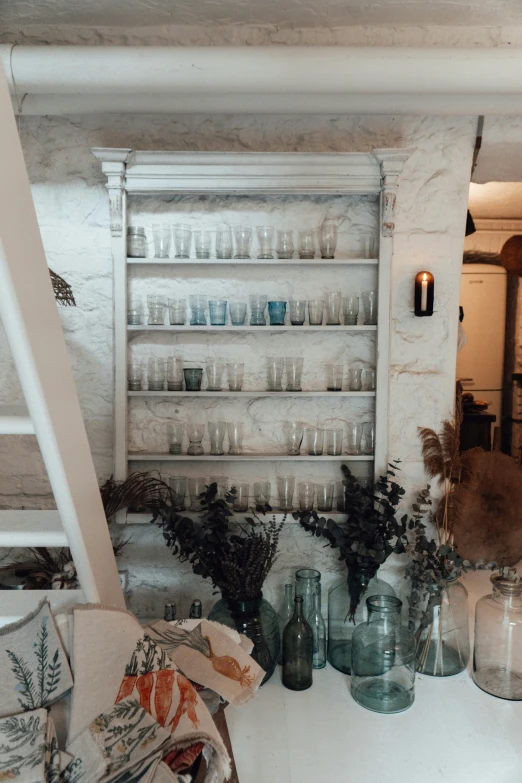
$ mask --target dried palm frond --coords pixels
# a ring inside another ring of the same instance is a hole
[[[56,301],[63,306],[76,306],[76,304],[71,286],[60,276],[50,269],[49,269],[55,297]]]
[[[169,486],[158,477],[151,475],[148,471],[131,473],[125,481],[116,481],[112,476],[101,486],[100,491],[106,516],[109,521],[118,511],[127,508],[137,512],[142,511],[153,513],[164,501],[172,501],[172,494]]]

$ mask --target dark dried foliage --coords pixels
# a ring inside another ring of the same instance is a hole
[[[75,300],[71,286],[60,276],[50,269],[50,273],[55,299],[60,304],[64,306],[76,306]]]
[[[170,486],[157,477],[145,471],[130,474],[124,481],[116,481],[112,476],[99,488],[106,516],[109,521],[119,510],[128,509],[135,512],[154,513],[162,504],[165,500],[172,501]]]

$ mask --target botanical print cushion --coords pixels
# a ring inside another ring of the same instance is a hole
[[[14,781],[14,783],[37,783],[46,781],[46,763],[50,764],[50,756],[47,752],[49,734],[52,735],[48,728],[48,718],[46,709],[38,709],[33,711],[0,719],[0,781]]]
[[[71,689],[73,682],[71,671],[47,601],[43,600],[35,611],[19,622],[0,628],[0,717],[33,710],[50,705]]]

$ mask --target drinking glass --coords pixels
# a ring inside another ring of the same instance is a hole
[[[362,391],[362,369],[349,368],[347,372],[348,385],[349,391]]]
[[[282,391],[282,378],[284,366],[284,358],[278,357],[267,357],[267,390],[276,392],[278,391]]]
[[[268,306],[270,325],[284,325],[285,323],[286,308],[287,304],[286,301],[269,301]]]
[[[211,250],[211,241],[212,235],[210,230],[197,229],[193,231],[196,258],[201,259],[210,258]]]
[[[143,368],[142,361],[137,359],[130,359],[128,366],[128,387],[129,391],[141,391],[142,389]]]
[[[191,318],[190,325],[207,325],[206,314],[206,309],[207,297],[204,295],[190,295],[189,299],[191,311]]]
[[[204,454],[202,443],[205,431],[205,424],[191,421],[187,425],[187,434],[190,444],[186,454],[196,456],[200,456]]]
[[[342,454],[342,445],[343,433],[341,428],[336,428],[334,429],[329,429],[325,430],[326,440],[326,454],[332,456],[338,456]]]
[[[279,476],[277,479],[277,485],[279,501],[279,508],[283,511],[291,511],[293,507],[293,500],[295,485],[295,476]]]
[[[373,234],[361,234],[362,258],[373,258],[377,255],[376,251],[376,247],[377,243],[376,238]]]
[[[230,227],[226,226],[219,226],[216,232],[216,257],[220,259],[230,259],[232,256],[233,247],[232,234]]]
[[[188,490],[190,498],[190,511],[196,511],[201,509],[201,500],[200,496],[205,492],[209,482],[206,477],[195,477],[188,479]]]
[[[373,325],[377,324],[377,291],[368,291],[362,293],[362,303],[364,315],[364,323],[367,325]]]
[[[244,428],[243,422],[235,421],[227,423],[227,429],[229,444],[229,454],[234,455],[238,455],[242,454],[242,444]]]
[[[250,247],[252,236],[252,229],[244,226],[240,226],[235,229],[236,251],[235,259],[250,259]]]
[[[343,374],[343,364],[326,364],[326,375],[327,391],[337,392],[342,390]]]
[[[286,357],[285,360],[286,384],[286,391],[302,391],[301,382],[301,378],[303,367],[303,357]]]
[[[153,230],[154,254],[156,258],[167,258],[169,255],[171,236],[171,230],[169,225],[161,224],[153,224],[152,228]]]
[[[217,487],[217,498],[224,499],[228,492],[228,477],[224,475],[220,475],[216,476],[210,476],[210,484],[216,483]]]
[[[181,423],[172,422],[167,425],[167,434],[169,449],[169,453],[174,454],[182,454],[183,432],[183,424]]]
[[[244,373],[244,363],[240,362],[231,362],[226,364],[226,367],[229,390],[238,392],[242,389]]]
[[[289,230],[279,230],[277,233],[277,254],[279,259],[292,259],[294,251],[293,235],[293,231]]]
[[[361,450],[363,454],[373,454],[374,452],[375,430],[373,421],[367,421],[362,423]]]
[[[289,307],[290,321],[292,325],[303,325],[305,321],[307,300],[299,300],[291,299],[289,302]]]
[[[342,513],[346,511],[346,506],[345,487],[343,482],[336,482],[336,501],[337,511]]]
[[[324,430],[317,428],[306,428],[307,448],[308,455],[321,456],[323,453]]]
[[[240,484],[235,484],[233,489],[235,489],[234,498],[232,507],[235,512],[245,512],[248,510],[249,496],[249,484],[242,483]]]
[[[324,259],[333,259],[335,256],[335,251],[337,243],[337,228],[336,224],[330,221],[325,221],[321,226],[318,233],[319,235],[319,244],[321,252],[321,257]]]
[[[325,483],[319,483],[315,484],[315,489],[317,510],[321,512],[332,512],[333,504],[334,482],[327,482]]]
[[[192,391],[196,392],[201,390],[203,372],[203,368],[186,368],[183,370],[185,382],[185,387],[186,391]]]
[[[246,317],[247,308],[247,304],[244,302],[233,302],[229,304],[229,309],[231,324],[235,326],[240,326],[244,325]]]
[[[207,389],[207,391],[222,391],[222,377],[224,369],[224,360],[220,357],[211,357],[206,360]]]
[[[342,298],[342,295],[340,291],[326,293],[325,298],[326,322],[327,325],[340,325],[340,310]]]
[[[190,226],[182,223],[175,227],[174,231],[175,245],[175,258],[181,258],[185,259],[190,257],[190,251],[192,235],[192,231]]]
[[[300,455],[300,450],[303,438],[304,426],[302,422],[291,421],[285,423],[284,430],[285,434],[287,451],[288,455],[295,456]]]
[[[226,322],[227,300],[221,299],[211,299],[209,302],[210,324],[218,326],[224,326]]]
[[[169,298],[168,300],[170,323],[172,325],[181,325],[185,324],[186,316],[186,299],[181,299]]]
[[[147,256],[147,243],[145,229],[144,227],[134,226],[129,226],[127,229],[127,253],[129,257],[143,258]]]
[[[350,295],[343,298],[343,305],[344,325],[357,325],[359,309],[359,297],[356,295]]]
[[[161,391],[164,389],[165,377],[165,362],[163,358],[155,357],[150,357],[148,361],[148,389],[151,391]]]
[[[255,326],[266,325],[265,310],[267,306],[267,296],[263,295],[250,295],[249,299],[250,299],[251,314],[250,325]]]
[[[350,455],[359,455],[360,451],[362,434],[362,423],[358,422],[351,422],[347,424],[346,453]]]
[[[185,500],[187,488],[187,477],[183,476],[169,476],[169,484],[173,497],[173,506],[175,511],[183,511],[185,508]]]
[[[180,357],[176,356],[171,356],[167,358],[167,389],[170,391],[181,391],[183,387],[183,363]]]
[[[308,301],[309,325],[321,325],[323,320],[324,299],[313,299]]]
[[[256,505],[264,505],[269,504],[270,500],[271,488],[270,482],[266,481],[260,482],[254,482],[254,496]]]
[[[151,295],[147,296],[148,314],[148,325],[163,325],[165,316],[165,307],[164,300],[158,296]]]
[[[259,245],[259,250],[258,259],[272,259],[274,258],[272,250],[274,235],[274,228],[270,226],[260,226],[256,228],[256,232]]]
[[[315,255],[315,234],[313,230],[304,230],[299,232],[299,257],[302,259],[313,259]]]
[[[376,375],[375,370],[371,369],[365,369],[362,374],[363,378],[363,386],[364,390],[369,391],[374,391],[376,387]]]
[[[223,443],[227,426],[224,421],[219,421],[217,422],[208,422],[208,428],[210,440],[210,454],[214,456],[224,455]]]
[[[301,511],[313,511],[314,501],[315,486],[313,481],[303,481],[298,484],[298,488],[299,506]]]
[[[142,324],[143,312],[142,296],[133,295],[128,297],[127,304],[127,325],[138,325]]]

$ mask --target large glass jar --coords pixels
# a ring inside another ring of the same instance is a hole
[[[143,227],[131,226],[127,228],[127,253],[129,257],[146,257],[147,253],[147,244],[145,230]]]
[[[366,599],[375,595],[384,595],[395,596],[395,590],[386,582],[376,577],[371,577],[367,571],[361,569],[353,573],[349,573],[348,577],[333,585],[329,592],[328,599],[328,660],[333,667],[346,674],[350,674],[351,668],[351,644],[352,636],[356,626],[366,621],[368,616],[367,612]],[[355,594],[360,595],[360,599],[355,607],[354,600]]]
[[[411,706],[414,700],[415,662],[415,642],[413,633],[401,625],[401,609],[402,603],[397,597],[379,595],[366,599],[368,619],[354,630],[352,641],[352,661],[351,692],[354,699],[363,707],[381,713],[395,713],[403,711]]]
[[[491,576],[493,588],[492,593],[481,598],[476,605],[473,671],[473,679],[480,688],[497,697],[510,700],[522,700],[522,583],[513,571],[506,577],[499,574]]]
[[[270,678],[275,670],[280,649],[280,636],[277,615],[272,606],[261,595],[257,598],[245,601],[241,601],[223,598],[214,605],[208,615],[208,619],[233,628],[253,641],[254,645],[251,655],[266,673],[262,683],[266,683]]]
[[[416,643],[416,672],[434,676],[448,676],[456,674],[464,670],[468,664],[470,651],[469,634],[468,595],[466,589],[457,579],[443,586],[432,584],[428,585],[414,580],[410,603],[410,612]]]

